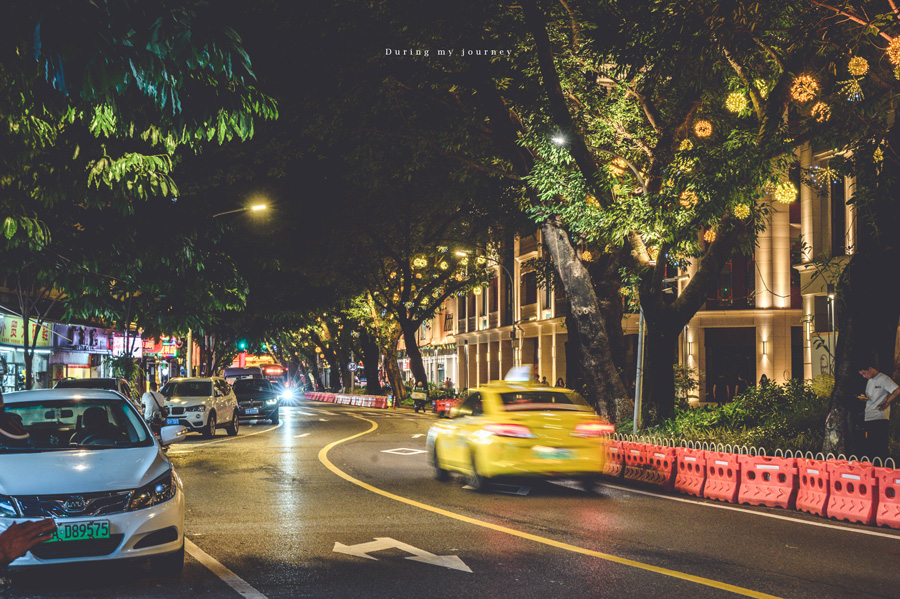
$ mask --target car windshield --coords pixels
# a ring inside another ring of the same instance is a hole
[[[167,383],[160,392],[167,398],[177,396],[182,397],[186,396],[197,397],[208,397],[213,395],[212,384],[210,381],[175,381]]]
[[[116,381],[112,379],[91,379],[74,379],[60,380],[55,386],[55,388],[69,388],[92,389],[100,389],[117,390]]]
[[[584,411],[593,410],[588,404],[578,393],[554,391],[534,391],[528,390],[500,394],[504,410],[509,411],[526,411],[565,410]]]
[[[113,447],[142,447],[152,445],[152,438],[136,412],[122,399],[66,398],[49,400],[9,403],[5,405],[6,418],[21,420],[21,425],[29,433],[26,440],[13,439],[0,436],[0,453],[103,449]]]
[[[247,393],[268,392],[272,392],[274,391],[270,383],[266,381],[258,379],[237,380],[233,385],[233,389],[235,393]]]

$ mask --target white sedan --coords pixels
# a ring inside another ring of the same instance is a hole
[[[5,413],[20,420],[29,437],[23,441],[0,437],[0,532],[15,522],[53,517],[58,527],[52,539],[37,546],[10,565],[21,566],[150,557],[154,572],[166,576],[179,576],[184,563],[184,500],[181,482],[163,450],[163,446],[182,439],[185,431],[181,426],[164,427],[158,442],[136,409],[117,392],[88,389],[55,389],[5,394]]]

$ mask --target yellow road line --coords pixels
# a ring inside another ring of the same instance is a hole
[[[568,551],[643,570],[652,572],[757,599],[781,599],[776,596],[713,580],[588,549],[469,517],[394,494],[359,480],[341,470],[328,459],[328,452],[334,447],[375,431],[378,427],[377,422],[355,415],[353,416],[371,424],[369,429],[346,438],[335,441],[322,448],[318,454],[318,458],[323,465],[338,476],[355,485],[384,497],[424,510],[463,522]]]

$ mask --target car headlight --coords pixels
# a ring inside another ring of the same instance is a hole
[[[188,412],[205,412],[207,408],[207,406],[203,404],[200,405],[185,407],[185,411]]]
[[[175,495],[176,489],[176,484],[173,470],[169,469],[165,473],[148,484],[135,490],[132,494],[131,498],[126,508],[127,511],[133,511],[147,508],[169,500]]]
[[[267,399],[265,403],[267,404],[265,405],[273,405],[277,404],[279,400],[277,399]]]
[[[7,517],[9,518],[20,517],[21,515],[15,502],[10,496],[0,495],[0,517]]]
[[[284,400],[288,400],[293,399],[294,395],[294,392],[290,390],[284,390],[280,395],[280,399]]]

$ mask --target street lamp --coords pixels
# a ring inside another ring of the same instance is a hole
[[[211,218],[215,218],[230,214],[241,212],[251,211],[256,212],[267,210],[268,206],[265,204],[256,204],[251,206],[246,207],[222,212],[212,215]]]

